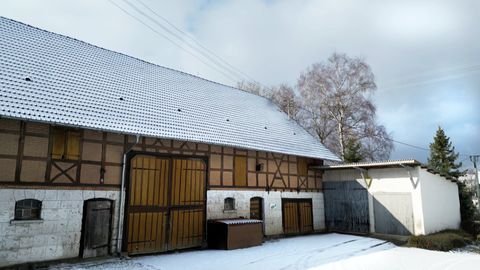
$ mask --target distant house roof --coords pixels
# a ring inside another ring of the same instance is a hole
[[[316,139],[283,113],[267,99],[227,86],[213,82],[188,74],[153,64],[119,53],[108,50],[71,38],[43,30],[0,16],[0,117],[23,119],[48,123],[131,134],[206,143],[331,160],[340,160]]]

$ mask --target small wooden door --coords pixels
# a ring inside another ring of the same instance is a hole
[[[112,201],[103,199],[85,201],[84,206],[83,232],[82,237],[82,248],[81,255],[83,258],[105,256],[110,253],[110,247],[112,215]]]
[[[303,234],[313,232],[313,224],[312,203],[312,199],[282,199],[283,230],[285,234]]]
[[[128,192],[126,231],[126,249],[129,254],[140,254],[160,252],[201,246],[204,240],[205,220],[205,204],[206,170],[205,163],[200,159],[161,157],[138,155],[131,160],[130,177]]]
[[[250,219],[264,220],[263,219],[263,199],[259,197],[254,197],[250,199]]]

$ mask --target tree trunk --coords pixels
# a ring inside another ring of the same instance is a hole
[[[340,149],[341,159],[344,160],[345,153],[344,136],[343,123],[340,121],[339,120],[338,127],[339,137]]]

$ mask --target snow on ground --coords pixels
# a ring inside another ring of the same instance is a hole
[[[442,252],[413,248],[396,247],[396,248],[373,253],[366,255],[358,256],[316,267],[310,268],[310,270],[338,270],[351,269],[366,270],[387,269],[391,270],[416,269],[420,269],[424,270],[431,269],[453,270],[476,269],[480,269],[480,255],[471,253],[464,253]]]
[[[222,250],[208,250],[188,251],[169,254],[135,257],[129,260],[111,259],[98,262],[92,262],[69,265],[57,265],[50,269],[72,270],[129,269],[138,270],[142,269],[151,270],[179,270],[183,269],[196,270],[202,270],[239,269],[243,270],[256,269],[264,270],[277,269],[287,270],[294,269],[309,269],[313,270],[334,269],[438,269],[476,269],[480,263],[480,255],[475,255],[468,253],[453,253],[437,252],[411,248],[400,248],[390,243],[381,240],[365,237],[337,234],[302,236],[268,241],[261,246],[244,249],[226,251]]]

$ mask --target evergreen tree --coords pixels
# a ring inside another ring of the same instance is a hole
[[[457,177],[461,175],[458,169],[462,166],[461,162],[457,164],[455,162],[460,154],[455,153],[455,148],[452,144],[449,137],[447,137],[444,131],[441,127],[438,127],[433,143],[430,144],[430,156],[428,160],[428,166],[433,169],[439,172],[448,176]]]
[[[476,210],[472,200],[473,194],[466,186],[464,183],[458,182],[459,198],[460,204],[460,208],[462,224],[462,228],[468,232],[475,233],[475,227],[474,222]]]
[[[359,162],[363,160],[364,158],[361,153],[361,147],[362,147],[359,141],[355,139],[351,138],[347,140],[345,152],[344,157],[344,161],[347,162]]]

